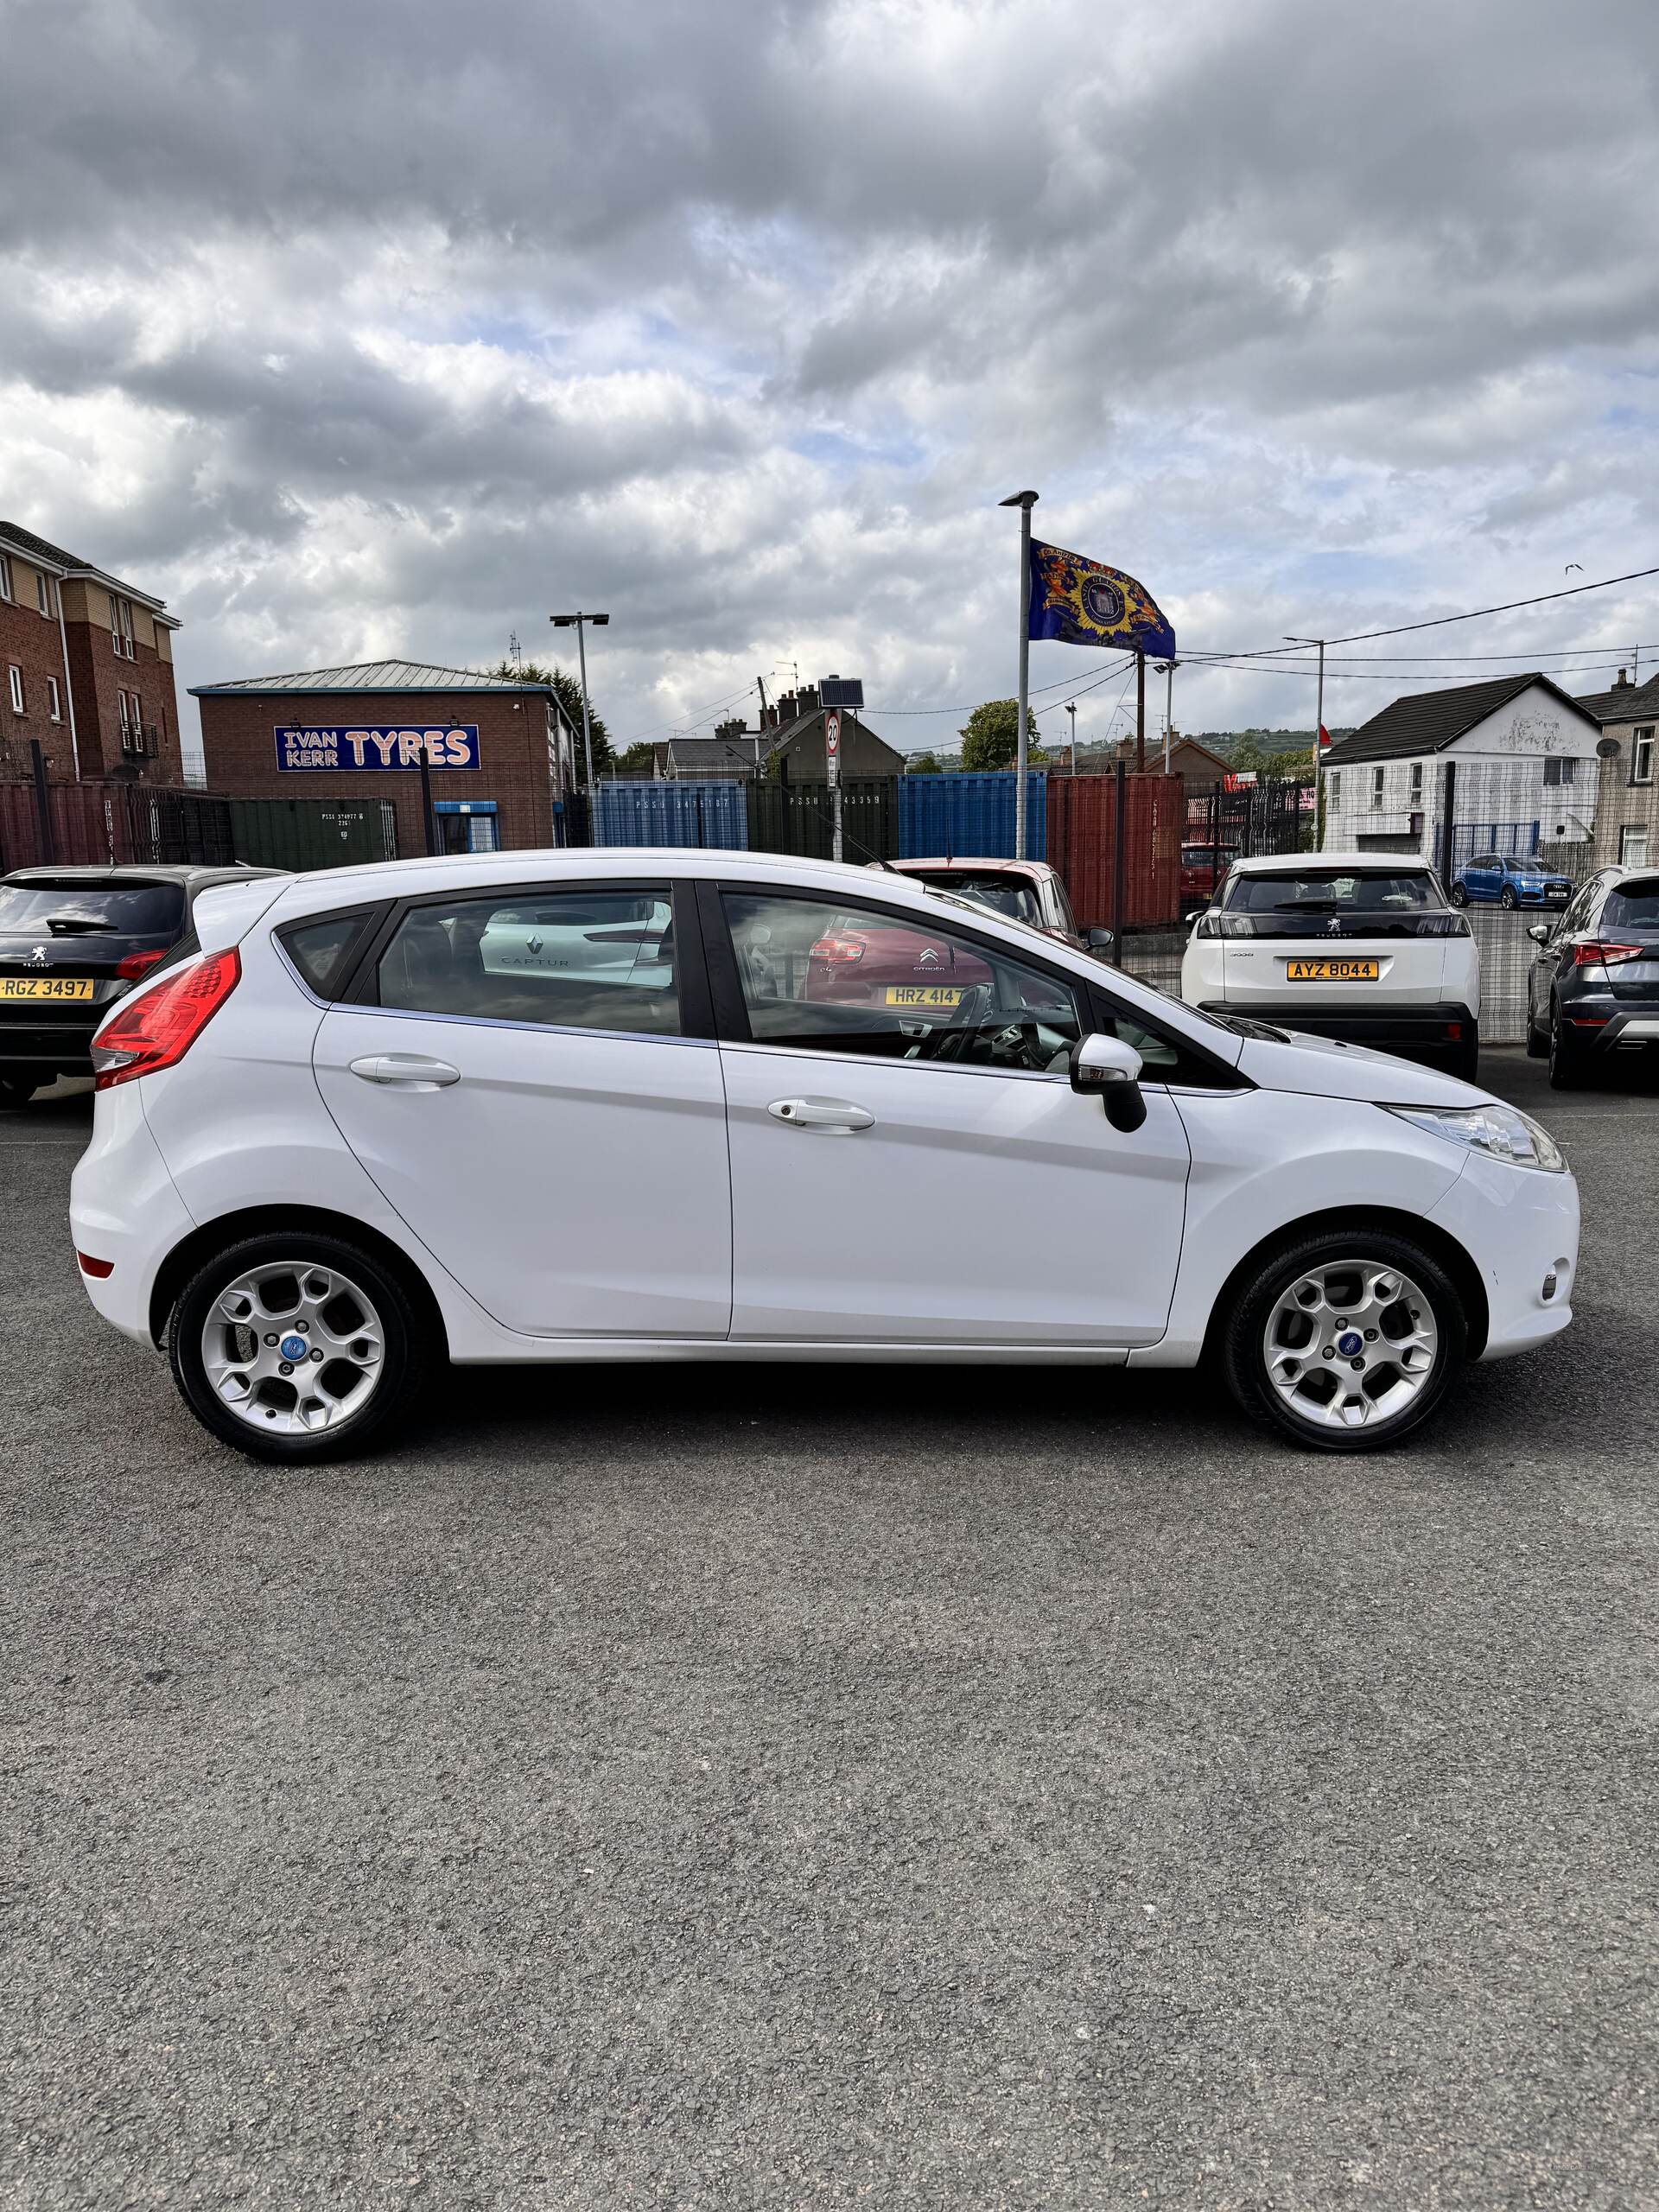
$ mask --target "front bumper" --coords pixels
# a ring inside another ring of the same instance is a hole
[[[1250,997],[1200,1001],[1198,1010],[1218,1015],[1240,1015],[1294,1031],[1394,1052],[1457,1052],[1478,1030],[1477,1016],[1464,1004],[1448,1001],[1409,1006],[1313,1006],[1293,1000],[1266,1000]]]
[[[1471,1150],[1461,1177],[1426,1217],[1447,1230],[1471,1255],[1480,1272],[1488,1309],[1488,1332],[1481,1358],[1498,1358],[1521,1352],[1561,1332],[1571,1322],[1580,1236],[1580,1203],[1576,1183],[1570,1173],[1552,1173],[1515,1166]]]

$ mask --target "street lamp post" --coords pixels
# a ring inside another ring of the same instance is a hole
[[[1003,507],[1018,507],[1021,512],[1020,620],[1016,755],[1015,822],[1015,859],[1027,857],[1027,779],[1029,650],[1031,509],[1039,496],[1034,490],[1023,490],[999,502]]]
[[[589,705],[585,666],[584,626],[590,624],[598,626],[607,626],[610,618],[608,613],[592,613],[579,611],[574,613],[550,615],[550,620],[556,627],[574,626],[577,629],[580,676],[582,702],[584,760],[587,791],[591,801],[594,782]]]
[[[1166,703],[1163,751],[1163,773],[1166,776],[1171,773],[1173,726],[1173,677],[1174,671],[1180,664],[1173,657],[1167,660],[1154,663],[1154,670],[1166,674]]]
[[[1325,641],[1322,639],[1295,637],[1285,632],[1285,642],[1313,644],[1317,646],[1319,657],[1314,750],[1315,778],[1314,805],[1316,837],[1321,849],[1323,846],[1323,708]]]

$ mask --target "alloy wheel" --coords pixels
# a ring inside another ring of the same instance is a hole
[[[1408,1274],[1379,1260],[1357,1255],[1319,1263],[1288,1283],[1270,1308],[1262,1344],[1266,1378],[1278,1399],[1296,1421],[1315,1429],[1359,1429],[1380,1426],[1408,1411],[1435,1376],[1441,1354],[1440,1331],[1429,1297]]]
[[[214,1298],[201,1331],[200,1357],[209,1386],[229,1413],[262,1434],[301,1435],[337,1428],[365,1409],[378,1387],[385,1353],[385,1329],[374,1303],[359,1285],[334,1265],[283,1258],[254,1267],[234,1279]]]

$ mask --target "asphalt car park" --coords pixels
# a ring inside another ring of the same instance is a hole
[[[1659,1640],[1651,1255],[1659,1106],[1651,1082],[1552,1094],[1541,1062],[1487,1051],[1480,1079],[1552,1129],[1580,1181],[1585,1230],[1573,1329],[1527,1357],[1471,1370],[1433,1427],[1380,1459],[1319,1460],[1238,1425],[1220,1395],[1185,1373],[773,1368],[486,1372],[392,1453],[313,1470],[257,1468],[196,1428],[149,1358],[100,1325],[75,1276],[65,1224],[68,1174],[90,1128],[90,1088],[62,1084],[0,1121],[10,1913],[3,2009],[10,2086],[0,2189],[29,2205],[390,2203],[1369,2206],[1637,2204],[1652,2195]]]

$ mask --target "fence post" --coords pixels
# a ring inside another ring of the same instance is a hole
[[[1125,761],[1119,758],[1114,767],[1115,789],[1114,795],[1115,821],[1113,868],[1113,960],[1122,969],[1124,965],[1124,928],[1126,853],[1127,785]]]
[[[57,855],[52,822],[46,761],[39,740],[30,739],[31,762],[40,830],[41,860],[48,864],[55,862]]]
[[[1449,886],[1452,880],[1454,845],[1454,806],[1456,776],[1456,761],[1449,759],[1445,761],[1442,798],[1443,812],[1440,866],[1443,884]]]

